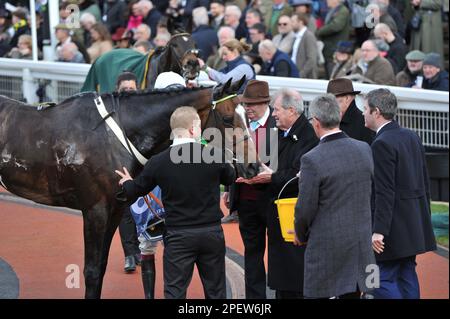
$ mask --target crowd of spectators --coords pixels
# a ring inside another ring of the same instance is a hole
[[[53,31],[48,29],[48,8],[44,5],[37,5],[37,28],[39,57],[42,58],[43,46],[50,32],[54,32],[59,42],[52,60],[69,62],[92,63],[102,54],[116,48],[133,48],[144,54],[157,47],[166,46],[174,30],[184,30],[192,34],[199,49],[199,56],[210,69],[221,71],[225,67],[230,67],[223,58],[225,40],[235,39],[251,47],[245,52],[240,52],[239,56],[252,66],[255,74],[320,79],[332,79],[343,77],[366,83],[386,84],[413,87],[429,87],[448,90],[448,75],[444,66],[444,35],[443,22],[448,21],[448,0],[192,0],[62,0],[60,4],[60,22]],[[32,52],[29,9],[18,6],[13,12],[7,11],[0,1],[0,56],[23,59],[32,59]],[[70,10],[75,3],[79,9],[79,29],[72,26],[75,13]],[[424,72],[428,65],[425,61],[435,68],[434,72]]]

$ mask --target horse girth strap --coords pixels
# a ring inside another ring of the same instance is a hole
[[[115,120],[111,117],[109,115],[103,102],[102,98],[99,96],[94,99],[95,104],[100,115],[119,140],[121,143],[130,154],[136,157],[136,158],[142,165],[146,164],[148,160],[138,151],[132,143],[125,135]]]

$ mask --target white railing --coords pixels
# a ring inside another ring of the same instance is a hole
[[[8,96],[18,100],[24,100],[31,104],[39,102],[36,92],[40,86],[44,88],[45,95],[44,100],[49,101],[60,102],[70,96],[79,92],[91,65],[85,64],[50,62],[42,61],[38,62],[0,58],[0,94]],[[415,130],[421,137],[425,146],[445,149],[449,149],[449,93],[436,91],[396,87],[388,87],[397,96],[399,105],[398,120],[402,126]],[[268,81],[271,93],[282,88],[291,88],[297,90],[302,94],[306,105],[317,96],[326,92],[328,81],[324,80],[317,80],[290,78],[258,76],[258,79]],[[354,89],[365,93],[380,87],[376,85],[354,83]],[[361,96],[357,100],[358,107],[362,106]],[[203,81],[202,85],[211,81]]]

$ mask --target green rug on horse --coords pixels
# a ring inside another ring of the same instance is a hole
[[[115,49],[104,54],[97,59],[91,67],[80,92],[96,91],[101,94],[104,93],[112,93],[115,89],[117,77],[123,72],[128,71],[133,72],[136,76],[139,82],[138,84],[142,89],[146,87],[146,76],[148,71],[147,66],[147,60],[151,57],[152,53],[144,55],[131,49]]]

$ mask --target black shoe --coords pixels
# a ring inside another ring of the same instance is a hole
[[[141,264],[141,254],[139,253],[140,254],[135,254],[134,257],[135,262],[137,266],[140,266]]]
[[[227,216],[223,217],[221,221],[223,223],[237,223],[239,221],[237,212],[232,212]]]
[[[125,259],[124,271],[128,273],[133,272],[136,270],[136,263],[134,257],[135,256],[130,255],[132,256],[126,256]]]

